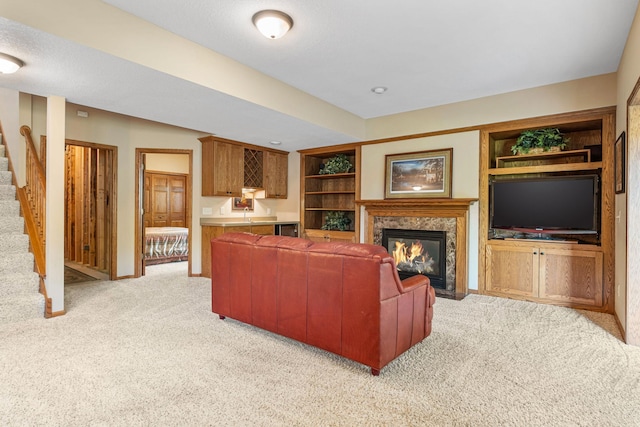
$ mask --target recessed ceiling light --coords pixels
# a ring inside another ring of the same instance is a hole
[[[382,94],[386,92],[387,90],[387,88],[385,87],[380,86],[376,87],[374,87],[370,90],[374,93],[377,94]]]
[[[275,145],[281,145],[281,141],[270,141],[270,144]]]

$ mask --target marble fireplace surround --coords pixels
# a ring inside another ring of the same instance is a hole
[[[357,200],[356,204],[364,209],[365,243],[381,244],[381,234],[383,228],[392,228],[426,230],[443,230],[447,232],[446,246],[447,268],[446,293],[455,294],[455,298],[463,298],[468,292],[468,272],[467,239],[469,227],[469,206],[479,199],[430,199],[417,199]]]

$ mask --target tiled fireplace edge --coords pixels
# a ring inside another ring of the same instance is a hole
[[[455,220],[455,241],[452,245],[454,249],[454,259],[452,263],[454,270],[452,281],[456,284],[449,293],[455,293],[455,298],[463,298],[468,292],[468,243],[467,238],[469,231],[469,207],[479,199],[455,199],[397,199],[375,200],[357,200],[356,204],[361,207],[365,229],[364,242],[375,244],[376,218],[398,217],[409,218],[450,218]],[[449,274],[447,270],[447,289],[449,289]],[[447,236],[447,258],[449,244]]]
[[[379,245],[382,243],[382,230],[386,228],[389,229],[446,231],[445,257],[446,259],[446,291],[455,292],[456,254],[456,218],[413,217],[387,216],[376,216],[374,219],[374,234],[373,243]]]

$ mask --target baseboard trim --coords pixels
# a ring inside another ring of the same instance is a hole
[[[613,315],[617,325],[622,337],[624,342],[626,343],[626,335],[625,330],[623,326],[618,317],[617,313],[614,312]]]

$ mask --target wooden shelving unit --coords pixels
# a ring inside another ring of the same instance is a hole
[[[496,157],[496,168],[504,167],[506,163],[520,161],[546,160],[554,158],[560,158],[565,159],[573,157],[580,157],[582,163],[589,163],[591,160],[591,151],[588,149],[581,149],[577,150],[572,150],[553,152],[547,152],[532,154],[502,156]]]
[[[613,146],[615,139],[615,108],[603,108],[579,112],[521,120],[499,124],[481,131],[480,210],[479,272],[479,292],[483,294],[520,299],[606,312],[614,312],[614,205],[613,178]],[[600,181],[600,233],[596,236],[583,236],[580,244],[557,243],[552,241],[498,238],[489,227],[490,203],[489,189],[491,180],[524,177],[537,177],[579,174],[598,174]],[[522,130],[556,127],[570,139],[566,151],[515,156],[511,155],[511,149]],[[594,162],[591,149],[596,149],[603,157]]]
[[[300,151],[301,155],[301,236],[318,241],[347,241],[354,242],[358,241],[359,219],[355,200],[359,199],[360,177],[360,146],[347,147],[305,150]],[[353,167],[348,173],[320,174],[321,166],[338,154],[346,154]],[[349,229],[343,231],[323,229],[327,213],[333,211],[345,212],[350,221]]]

